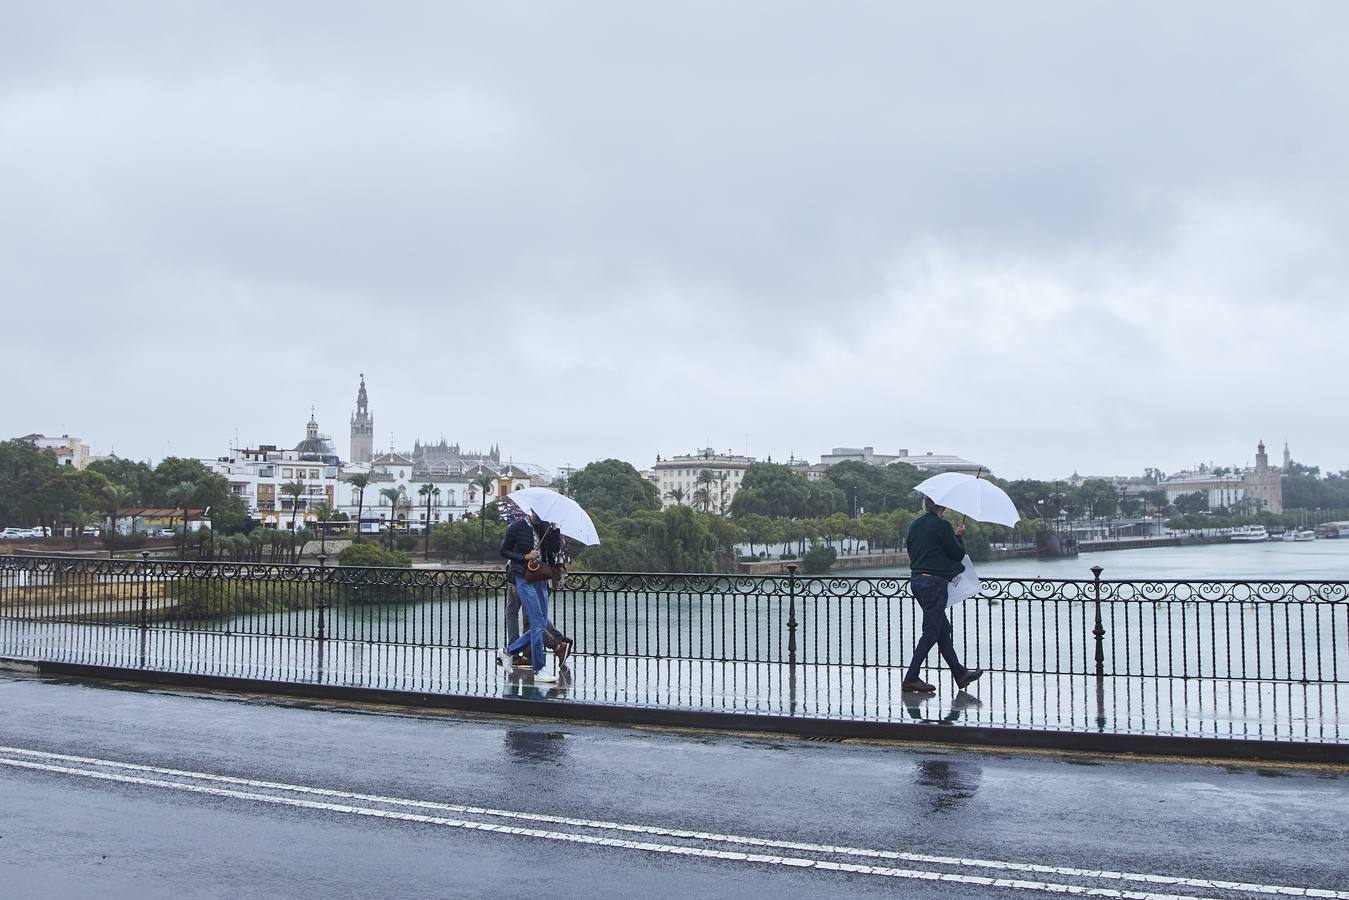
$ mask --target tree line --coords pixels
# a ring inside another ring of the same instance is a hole
[[[0,441],[0,522],[21,527],[46,526],[55,535],[70,527],[77,541],[83,528],[102,526],[107,519],[119,519],[127,508],[155,507],[184,510],[184,519],[191,509],[208,509],[212,531],[227,533],[245,530],[248,512],[243,500],[230,492],[227,480],[195,460],[169,457],[152,467],[145,463],[113,458],[97,460],[82,469],[59,465],[54,454],[23,440]],[[104,530],[104,542],[115,542],[116,538]]]

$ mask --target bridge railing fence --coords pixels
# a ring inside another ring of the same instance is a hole
[[[102,628],[493,651],[504,643],[507,590],[504,573],[478,570],[411,570],[329,566],[139,560],[0,557],[0,651],[12,646],[96,645]],[[1112,580],[1094,576],[1078,580],[983,579],[981,594],[949,610],[958,650],[967,666],[1022,674],[1261,680],[1338,684],[1349,681],[1349,581]],[[650,573],[575,573],[550,598],[550,616],[582,654],[808,666],[903,668],[920,633],[922,616],[905,577],[803,576],[759,576]]]

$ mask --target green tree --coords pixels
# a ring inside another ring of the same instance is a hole
[[[657,571],[674,572],[710,572],[716,570],[718,558],[718,541],[704,520],[687,507],[675,506],[667,509],[660,515],[646,536],[651,558]]]
[[[1090,516],[1096,517],[1113,515],[1116,511],[1118,503],[1118,495],[1113,485],[1104,479],[1085,479],[1076,491],[1079,507]]]
[[[1206,494],[1200,490],[1191,493],[1178,496],[1175,501],[1176,508],[1183,515],[1190,515],[1208,511],[1208,499]]]
[[[86,471],[96,471],[103,475],[112,483],[126,489],[129,495],[125,501],[124,506],[149,505],[150,488],[153,477],[153,470],[145,463],[111,457],[92,461],[86,468]]]
[[[755,545],[765,545],[771,537],[770,529],[774,521],[765,516],[750,514],[733,520],[743,528],[746,540],[749,544],[751,557],[755,555]]]
[[[0,442],[0,524],[30,526],[41,521],[49,505],[39,492],[52,489],[51,480],[59,475],[60,467],[53,453],[39,449],[28,441],[13,440]]]
[[[738,518],[745,515],[757,515],[782,518],[808,515],[809,482],[785,465],[766,463],[754,463],[746,468],[740,487],[731,503],[731,516]]]
[[[677,505],[683,505],[687,495],[686,489],[677,485],[666,491],[665,495],[665,499],[672,500]]]
[[[571,479],[572,497],[591,514],[602,512],[621,517],[629,517],[642,510],[658,511],[662,506],[658,488],[628,463],[613,458],[591,463],[574,473]]]

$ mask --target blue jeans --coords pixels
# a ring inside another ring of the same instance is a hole
[[[512,579],[508,589],[505,616],[506,620],[507,642],[512,643],[521,635],[520,616],[522,605],[519,594]],[[549,649],[568,639],[549,621],[545,634],[545,646]],[[525,615],[525,627],[528,628],[528,615]]]
[[[954,649],[952,627],[946,614],[949,580],[938,576],[914,574],[910,583],[914,596],[923,611],[922,631],[905,677],[906,681],[918,680],[923,663],[934,644],[939,647],[941,658],[945,660],[953,675],[960,679],[968,670],[961,663]]]
[[[522,577],[516,576],[515,586],[529,623],[529,629],[507,645],[506,652],[510,654],[517,654],[526,647],[530,647],[531,666],[536,673],[543,668],[545,656],[545,634],[549,624],[547,613],[547,582],[543,581],[531,584]]]

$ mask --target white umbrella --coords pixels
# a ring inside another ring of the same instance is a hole
[[[587,545],[598,545],[600,541],[595,527],[589,516],[580,505],[570,498],[551,490],[538,487],[531,487],[515,491],[503,498],[512,502],[527,514],[533,512],[542,520],[555,524],[564,536]]]
[[[1020,519],[1017,509],[1010,498],[1001,488],[984,479],[960,473],[949,472],[935,475],[916,486],[915,490],[929,497],[934,503],[960,512],[978,521],[1014,526]]]

